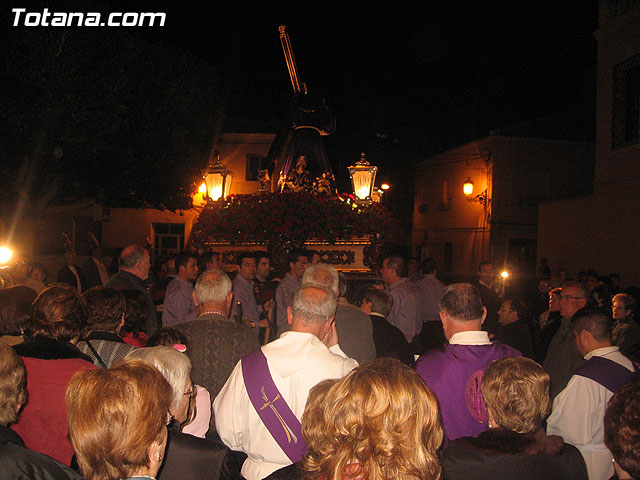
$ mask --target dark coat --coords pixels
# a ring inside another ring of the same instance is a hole
[[[75,276],[66,264],[58,271],[57,278],[58,282],[67,284],[75,288],[77,287],[77,281]],[[80,279],[82,293],[87,289],[87,283],[81,268],[75,264],[75,269]]]
[[[82,265],[82,271],[86,280],[87,288],[91,288],[95,286],[102,286],[102,280],[100,276],[100,273],[92,257],[88,257],[90,258]]]
[[[454,441],[442,452],[444,477],[448,480],[490,479],[495,480],[587,480],[587,471],[581,454],[574,446],[564,443],[559,436],[546,436],[541,428],[534,433],[521,434],[497,428],[482,432],[478,437],[463,437]]]
[[[395,326],[391,324],[383,317],[374,314],[370,315],[373,331],[373,337],[376,353],[376,358],[390,357],[395,358],[410,366],[414,365],[413,357],[408,343],[403,333]]]
[[[27,449],[19,435],[7,427],[0,425],[0,478],[8,480],[27,478],[34,480],[81,480],[82,476],[69,467],[46,455]]]
[[[115,288],[133,288],[143,292],[147,301],[149,308],[149,314],[146,321],[146,334],[149,336],[153,335],[158,329],[158,319],[155,305],[151,296],[147,290],[146,290],[144,281],[135,275],[131,273],[121,270],[109,279],[105,286]]]
[[[168,428],[169,433],[164,462],[157,476],[157,480],[177,480],[188,479],[193,480],[242,479],[238,464],[229,448],[220,442],[201,438],[179,432],[174,422]]]

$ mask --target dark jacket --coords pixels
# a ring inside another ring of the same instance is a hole
[[[20,436],[6,426],[0,426],[0,477],[4,480],[22,479],[43,480],[81,480],[82,476],[69,467],[46,455],[35,452],[26,448]]]
[[[442,452],[444,477],[448,480],[466,480],[477,479],[510,480],[587,480],[587,471],[581,454],[574,446],[564,443],[560,436],[546,436],[542,428],[533,433],[521,434],[497,428],[482,432],[478,437],[463,437],[454,441]]]
[[[102,281],[99,270],[94,261],[91,255],[86,262],[82,266],[82,272],[84,275],[87,286],[87,288],[91,288],[97,286],[102,286]]]
[[[64,265],[58,272],[57,277],[58,282],[67,284],[77,289],[77,281],[75,276],[68,266]],[[74,267],[80,279],[82,293],[87,289],[87,284],[82,270],[79,266],[75,265]]]
[[[384,317],[372,313],[370,316],[373,332],[373,336],[376,352],[376,358],[390,357],[395,358],[410,366],[414,365],[413,357],[408,343],[403,333],[395,326],[386,321]]]
[[[146,321],[146,334],[149,336],[153,335],[158,329],[158,322],[156,308],[152,298],[148,291],[146,289],[144,281],[135,275],[131,273],[121,270],[109,279],[105,286],[115,288],[133,288],[143,292],[147,301],[149,309],[149,315]]]
[[[242,479],[238,464],[229,448],[220,442],[201,438],[179,432],[175,421],[168,428],[169,433],[164,462],[157,476],[157,480],[179,480],[188,479],[193,480]]]

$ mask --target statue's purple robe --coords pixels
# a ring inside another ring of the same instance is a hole
[[[444,447],[457,438],[467,436],[475,437],[488,428],[488,415],[481,392],[482,375],[484,371],[493,361],[507,357],[522,356],[519,351],[507,345],[496,341],[486,345],[469,345],[447,344],[441,349],[432,350],[422,355],[416,363],[416,371],[438,398],[445,439]]]

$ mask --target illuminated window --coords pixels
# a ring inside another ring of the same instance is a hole
[[[259,171],[267,168],[266,163],[266,158],[263,156],[250,154],[246,156],[246,181],[259,181]]]

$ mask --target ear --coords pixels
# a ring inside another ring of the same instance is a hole
[[[123,312],[120,323],[119,322],[118,328],[117,326],[118,331],[124,326],[125,320],[125,312]]]
[[[487,314],[486,306],[485,308],[483,305],[483,312],[481,324],[483,324],[486,318]]]
[[[164,457],[164,453],[166,444],[164,442],[160,442],[156,440],[148,447],[147,453],[149,461],[149,465],[158,465],[162,463]]]
[[[370,314],[372,310],[371,309],[371,302],[366,302],[368,301],[363,300],[360,309],[365,313]]]
[[[292,307],[288,306],[290,307],[287,307],[287,320],[289,325],[292,325],[293,318],[292,311]]]
[[[445,313],[441,311],[440,310],[439,314],[441,321],[443,325],[443,328],[446,325],[447,321],[447,317]]]
[[[198,306],[198,303],[195,290],[192,293],[192,298],[195,305]]]

